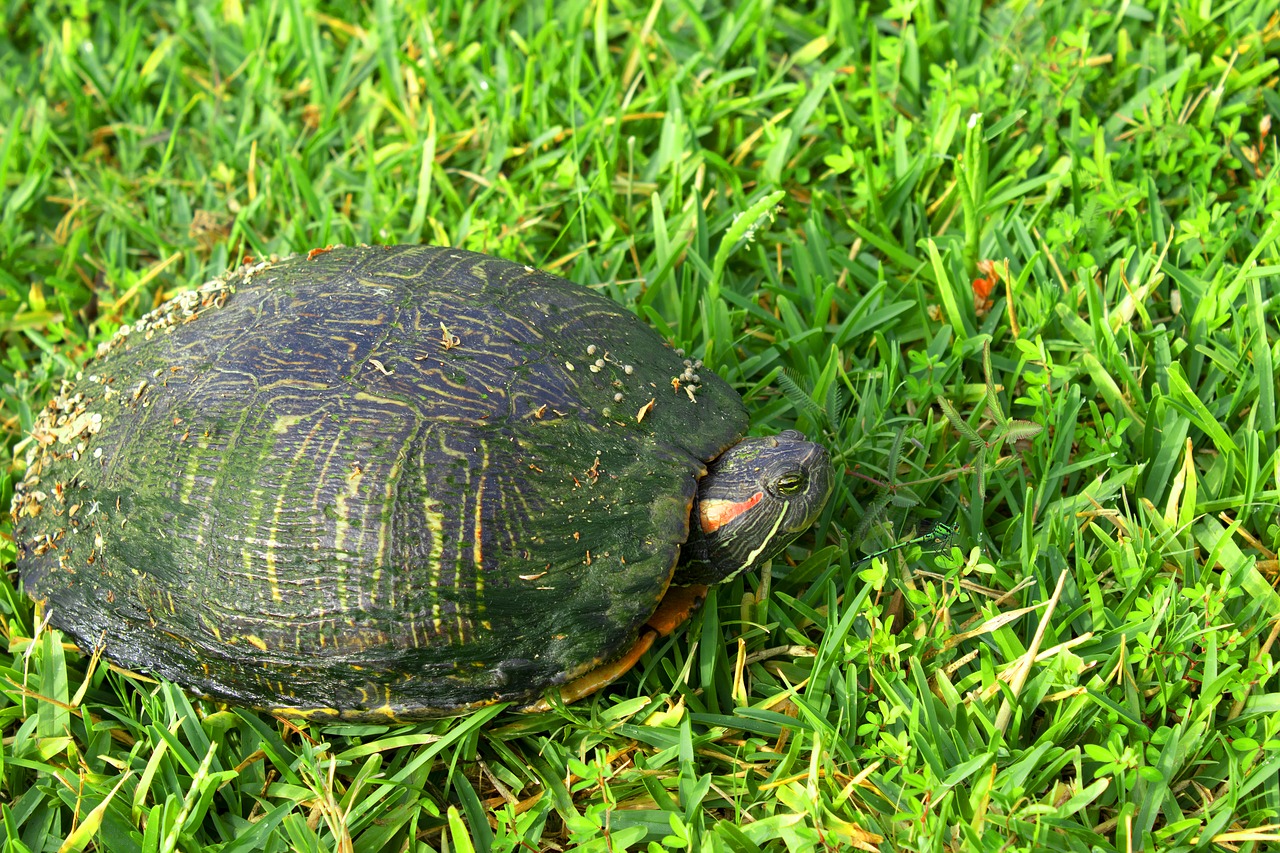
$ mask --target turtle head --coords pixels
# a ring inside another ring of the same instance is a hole
[[[728,580],[768,561],[816,521],[833,489],[834,477],[827,450],[792,429],[771,437],[744,439],[718,456],[700,482],[692,511],[690,535],[673,580],[674,584],[710,584]]]

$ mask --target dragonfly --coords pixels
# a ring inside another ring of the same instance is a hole
[[[899,430],[890,449],[886,466],[887,482],[877,483],[879,487],[874,497],[853,534],[853,540],[860,542],[865,541],[891,504],[911,506],[921,502],[909,485],[897,484],[897,474],[900,455],[906,439],[906,433],[904,428]],[[919,545],[926,550],[941,550],[948,547],[958,528],[952,523],[924,519],[917,525],[918,535],[863,556],[852,564],[856,566],[901,549]]]
[[[946,522],[922,523],[920,534],[911,538],[863,556],[853,563],[853,567],[898,550],[916,545],[920,545],[925,550],[937,551],[948,547],[957,530],[955,526]]]

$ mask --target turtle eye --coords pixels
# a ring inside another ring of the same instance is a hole
[[[806,478],[803,472],[797,471],[784,474],[778,478],[774,485],[777,492],[782,495],[793,495],[797,494],[803,490],[806,484]]]

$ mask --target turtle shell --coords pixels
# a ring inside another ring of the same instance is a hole
[[[82,649],[101,649],[116,664],[162,676],[206,696],[313,717],[409,719],[451,713],[502,700],[525,702],[624,653],[665,593],[689,526],[690,506],[705,465],[743,434],[748,420],[738,394],[708,370],[692,389],[690,364],[631,313],[588,289],[527,266],[457,249],[412,246],[343,248],[243,268],[171,301],[115,337],[41,415],[14,508],[19,569],[26,588]]]

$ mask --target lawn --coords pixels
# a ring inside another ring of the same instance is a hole
[[[502,708],[411,726],[298,724],[204,701],[78,652],[39,621],[16,576],[11,520],[0,521],[0,813],[8,852],[55,851],[968,850],[1269,850],[1280,844],[1279,458],[1276,399],[1280,333],[1279,4],[1177,0],[891,3],[689,0],[334,4],[15,1],[0,36],[0,419],[5,447],[0,504],[8,507],[43,403],[118,327],[241,261],[341,243],[433,243],[484,251],[559,273],[620,301],[743,393],[756,435],[797,428],[831,449],[838,485],[820,521],[762,575],[719,586],[702,610],[610,689],[573,705],[527,716]]]

